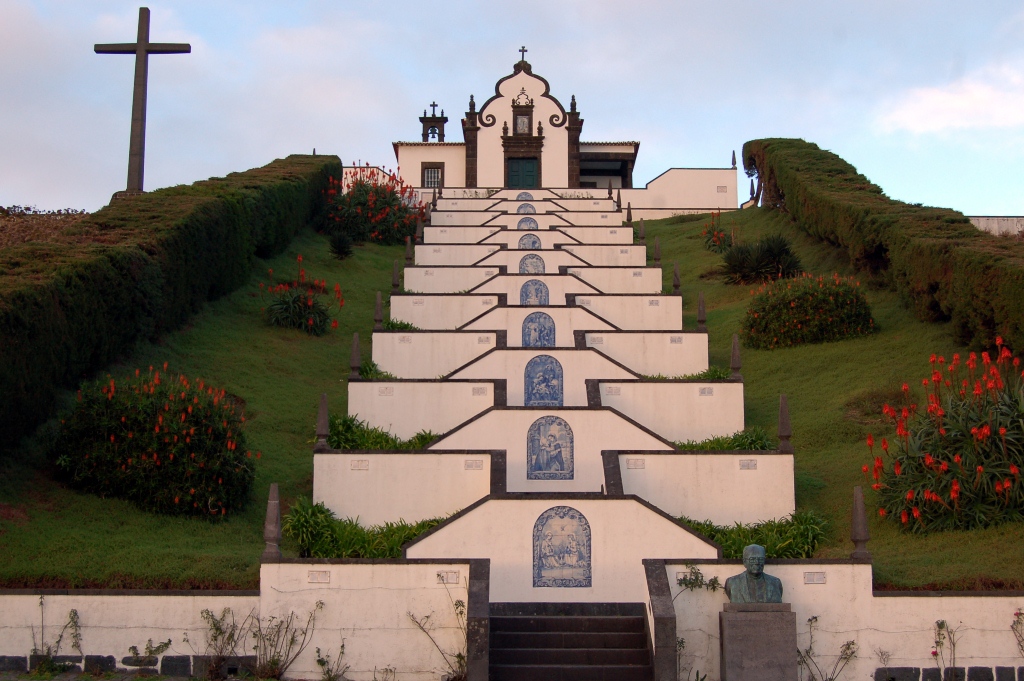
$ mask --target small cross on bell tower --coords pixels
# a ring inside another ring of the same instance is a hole
[[[437,114],[437,105],[435,101],[430,104],[431,109],[431,113],[428,117],[426,109],[424,109],[423,116],[419,119],[423,126],[422,137],[422,142],[429,142],[433,140],[444,143],[444,126],[448,119],[444,114],[443,108],[439,117]]]

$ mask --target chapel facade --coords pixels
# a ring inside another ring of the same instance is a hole
[[[494,94],[478,108],[472,95],[461,123],[464,142],[445,141],[445,125],[448,120],[443,111],[437,116],[435,105],[419,119],[423,126],[421,141],[395,142],[394,149],[403,180],[412,186],[425,189],[462,188],[528,189],[551,188],[607,188],[633,188],[633,167],[641,144],[637,141],[599,142],[581,142],[584,120],[577,109],[575,96],[571,97],[568,111],[551,93],[548,81],[534,73],[530,63],[523,58],[513,66],[513,72],[497,81]]]

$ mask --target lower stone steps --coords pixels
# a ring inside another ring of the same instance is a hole
[[[491,607],[489,664],[492,681],[596,681],[613,680],[630,681],[650,681],[653,677],[652,658],[646,626],[645,604],[641,603],[492,603]]]

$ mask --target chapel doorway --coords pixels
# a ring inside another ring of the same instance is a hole
[[[538,188],[538,170],[539,164],[537,158],[511,158],[506,160],[507,166],[508,189],[531,189]]]

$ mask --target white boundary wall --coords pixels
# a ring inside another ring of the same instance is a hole
[[[414,249],[414,263],[419,266],[444,265],[458,265],[463,266],[475,264],[501,248],[496,244],[489,245],[479,244],[445,244],[417,244]]]
[[[1013,236],[1024,238],[1024,217],[1017,217],[978,216],[969,218],[972,224],[980,230],[996,236]]]
[[[646,331],[669,330],[674,331],[682,329],[682,298],[678,296],[653,295],[649,296],[637,296],[609,294],[596,296],[577,296],[575,304],[593,312],[621,330],[635,330]]]
[[[449,331],[405,332],[374,332],[372,338],[372,358],[380,369],[402,379],[430,379],[445,375],[484,353],[496,347],[496,333],[484,331]]]
[[[720,526],[736,523],[752,523],[789,516],[795,509],[794,469],[793,456],[769,452],[701,452],[655,453],[636,452],[619,454],[619,461],[625,494],[636,494],[673,516],[684,516],[698,520],[711,520]],[[742,498],[742,504],[735,503]]]
[[[646,246],[640,245],[602,245],[582,244],[565,246],[561,249],[572,253],[593,267],[646,267],[647,259]]]
[[[321,673],[316,663],[316,646],[335,659],[340,641],[345,641],[344,663],[351,666],[345,677],[358,681],[374,679],[374,667],[395,666],[398,680],[436,681],[446,667],[440,654],[427,636],[415,627],[407,612],[419,617],[430,615],[433,635],[443,650],[465,651],[465,641],[458,627],[453,607],[453,600],[467,601],[468,562],[438,564],[289,562],[264,564],[261,569],[263,615],[306,614],[317,600],[325,601],[324,610],[318,615],[316,631],[309,646],[289,670],[288,678],[317,679]],[[439,584],[438,571],[458,572],[455,584]],[[330,581],[311,582],[311,578]]]
[[[405,290],[414,293],[456,293],[462,291],[469,291],[483,282],[497,275],[499,271],[496,267],[486,268],[466,266],[413,266],[404,268],[403,286]]]
[[[494,405],[494,384],[489,382],[428,380],[418,381],[348,381],[348,413],[366,422],[371,426],[378,427],[406,440],[421,431],[430,431],[436,434],[444,433]]]
[[[403,520],[414,523],[425,519],[446,516],[468,506],[490,492],[491,452],[432,452],[351,452],[314,454],[313,502],[322,502],[340,518],[357,518],[364,527]]]
[[[651,381],[607,382],[602,380],[600,384],[600,397],[602,406],[612,407],[672,442],[699,441],[718,436],[728,436],[745,428],[744,387],[742,382],[701,382]],[[591,378],[602,378],[593,374]]]
[[[872,596],[872,569],[870,564],[791,562],[782,565],[769,560],[764,571],[783,580],[783,602],[792,603],[796,616],[799,646],[807,647],[807,619],[816,615],[815,649],[830,668],[841,645],[848,640],[857,641],[860,652],[843,674],[843,679],[869,679],[880,665],[873,651],[878,647],[891,653],[890,667],[936,668],[930,653],[934,642],[933,623],[944,618],[952,627],[962,623],[962,637],[957,647],[957,666],[1022,666],[1009,625],[1024,596],[939,596],[922,592],[920,596]],[[677,617],[677,636],[686,639],[682,668],[698,669],[710,679],[719,679],[719,614],[727,599],[722,591],[686,591],[677,585],[677,573],[688,571],[681,561],[666,566]],[[732,564],[698,564],[706,579],[717,576],[721,581],[744,570],[739,561]],[[825,579],[823,584],[805,584],[805,574],[811,579]]]
[[[572,226],[570,227],[561,227],[561,231],[573,237],[582,243],[595,244],[633,244],[632,230],[623,226],[592,226],[588,227]]]
[[[462,244],[479,243],[488,236],[500,230],[500,226],[425,226],[423,232],[423,243],[427,245],[445,243],[458,243]]]
[[[635,332],[605,331],[586,333],[586,345],[598,350],[642,375],[672,377],[696,374],[709,369],[707,333],[684,332]]]

